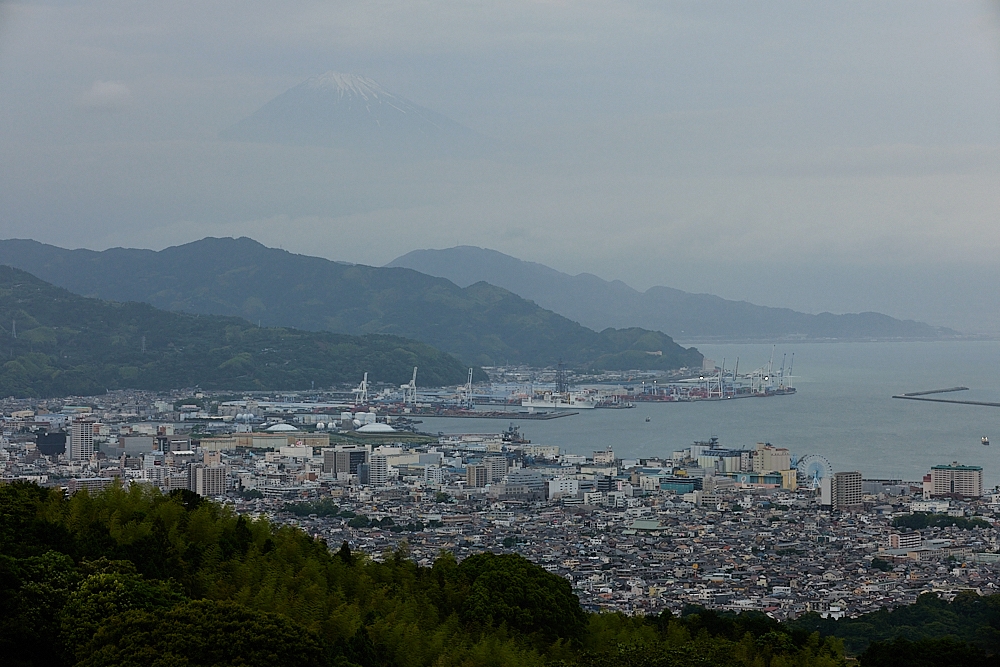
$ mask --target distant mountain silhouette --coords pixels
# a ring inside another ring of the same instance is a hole
[[[703,357],[695,348],[684,349],[664,333],[635,328],[596,332],[506,290],[481,282],[462,288],[447,280],[403,268],[386,268],[344,264],[270,248],[247,238],[207,239],[158,251],[116,248],[101,252],[64,249],[28,240],[0,240],[0,263],[21,268],[77,294],[115,300],[145,302],[164,309],[194,313],[239,316],[267,326],[288,326],[309,330],[351,334],[391,334],[411,338],[451,353],[471,365],[494,365],[508,362],[544,366],[554,365],[561,359],[572,366],[614,370],[700,367]]]
[[[955,331],[910,320],[901,320],[873,312],[837,315],[829,313],[807,314],[788,309],[759,306],[743,301],[734,301],[707,294],[694,294],[667,287],[656,287],[640,292],[620,281],[607,281],[590,274],[569,275],[538,263],[524,261],[497,251],[469,246],[461,246],[442,250],[415,250],[392,261],[386,266],[410,268],[427,274],[446,278],[461,286],[483,281],[499,286],[592,328],[619,327],[641,327],[665,331],[682,340],[772,340],[794,338],[819,339],[933,339],[958,335]]]
[[[371,79],[349,74],[329,72],[321,76],[310,78],[274,98],[252,114],[221,133],[223,139],[252,142],[338,147],[370,152],[475,153],[486,149],[489,143],[480,135],[445,116],[390,92]]]

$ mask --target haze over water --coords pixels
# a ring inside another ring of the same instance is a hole
[[[641,404],[630,410],[586,410],[577,415],[548,421],[517,421],[523,434],[537,444],[556,445],[571,453],[587,454],[610,445],[619,457],[667,456],[691,442],[719,436],[722,446],[744,448],[763,441],[792,450],[793,455],[822,454],[838,470],[858,470],[867,478],[900,478],[916,482],[934,465],[955,461],[984,467],[984,486],[991,489],[1000,482],[1000,408],[891,399],[893,394],[967,385],[971,391],[945,394],[941,398],[1000,402],[1000,341],[896,343],[803,343],[775,348],[775,367],[780,366],[782,353],[795,353],[794,370],[797,395],[677,404]],[[699,345],[700,351],[720,364],[725,357],[728,370],[739,355],[741,370],[750,370],[767,362],[772,345]],[[509,421],[425,418],[419,429],[434,433],[489,433],[507,429]],[[980,445],[983,434],[996,443],[988,447]]]

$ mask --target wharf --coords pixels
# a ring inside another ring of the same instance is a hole
[[[571,416],[579,414],[575,411],[527,412],[495,411],[444,411],[444,412],[422,415],[429,417],[464,418],[501,419],[506,420],[548,420]]]

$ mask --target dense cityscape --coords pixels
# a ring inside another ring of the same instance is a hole
[[[60,401],[6,400],[0,465],[5,483],[20,480],[92,494],[114,484],[154,486],[164,492],[183,489],[227,503],[237,512],[297,526],[337,549],[343,542],[377,560],[401,551],[421,565],[430,565],[444,551],[461,559],[484,551],[521,554],[569,581],[586,609],[651,614],[695,605],[727,611],[759,611],[781,621],[812,611],[833,619],[913,603],[921,593],[934,592],[949,600],[962,591],[995,594],[1000,571],[999,492],[984,493],[982,468],[943,461],[920,480],[866,479],[861,471],[835,471],[819,456],[796,458],[793,452],[764,443],[734,446],[711,437],[658,458],[626,459],[612,451],[574,452],[526,440],[513,424],[505,433],[436,436],[402,429],[407,418],[381,416],[376,408],[330,410],[297,397],[217,396],[200,393],[112,392],[105,396]]]

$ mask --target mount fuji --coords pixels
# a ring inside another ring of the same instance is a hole
[[[274,98],[252,114],[220,133],[223,139],[259,143],[329,146],[358,150],[403,151],[458,153],[480,152],[489,143],[474,131],[445,116],[388,91],[372,79],[351,74],[328,72],[320,76],[310,78]]]

